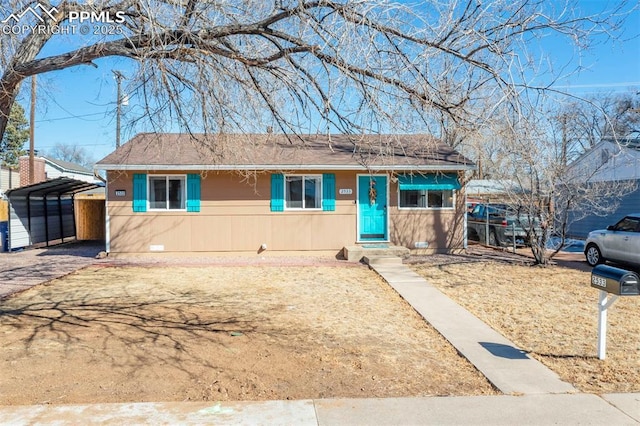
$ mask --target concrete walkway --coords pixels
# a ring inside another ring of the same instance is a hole
[[[640,425],[640,394],[612,394],[604,395],[580,394],[569,384],[560,380],[556,374],[520,350],[511,342],[493,330],[400,263],[398,258],[398,262],[371,262],[374,269],[431,324],[446,338],[499,389],[507,395],[498,396],[365,399],[336,399],[247,402],[189,402],[16,406],[0,406],[0,425],[54,424],[59,425],[94,424],[153,424],[191,425],[200,424],[231,425],[482,425],[544,425],[551,424],[574,425]]]
[[[505,394],[522,395],[576,392],[575,387],[563,381],[551,370],[519,349],[514,344],[432,286],[423,278],[401,263],[371,262],[370,266],[380,275],[421,315],[437,330],[498,389]]]

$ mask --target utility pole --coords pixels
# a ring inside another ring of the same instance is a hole
[[[121,80],[125,77],[118,71],[112,71],[116,79],[117,83],[117,99],[116,122],[116,148],[120,148],[121,119],[121,109],[122,103],[121,84]]]
[[[31,88],[30,111],[30,133],[29,156],[29,184],[35,184],[35,174],[34,170],[35,164],[34,156],[35,138],[35,117],[36,95],[36,75],[31,76]]]

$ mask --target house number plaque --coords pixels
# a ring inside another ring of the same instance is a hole
[[[126,190],[115,190],[115,196],[119,197],[123,197],[126,196]]]
[[[352,193],[352,189],[350,188],[343,188],[339,189],[339,194],[342,195],[351,195]]]

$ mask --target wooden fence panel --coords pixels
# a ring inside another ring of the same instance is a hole
[[[76,240],[105,240],[105,199],[82,199],[76,198],[75,203],[76,231]]]
[[[9,213],[8,201],[2,200],[0,200],[0,222],[7,221],[8,221]]]

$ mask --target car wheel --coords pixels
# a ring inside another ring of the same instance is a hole
[[[587,263],[591,266],[595,266],[604,262],[601,252],[597,245],[593,244],[589,244],[585,252],[586,258]]]

